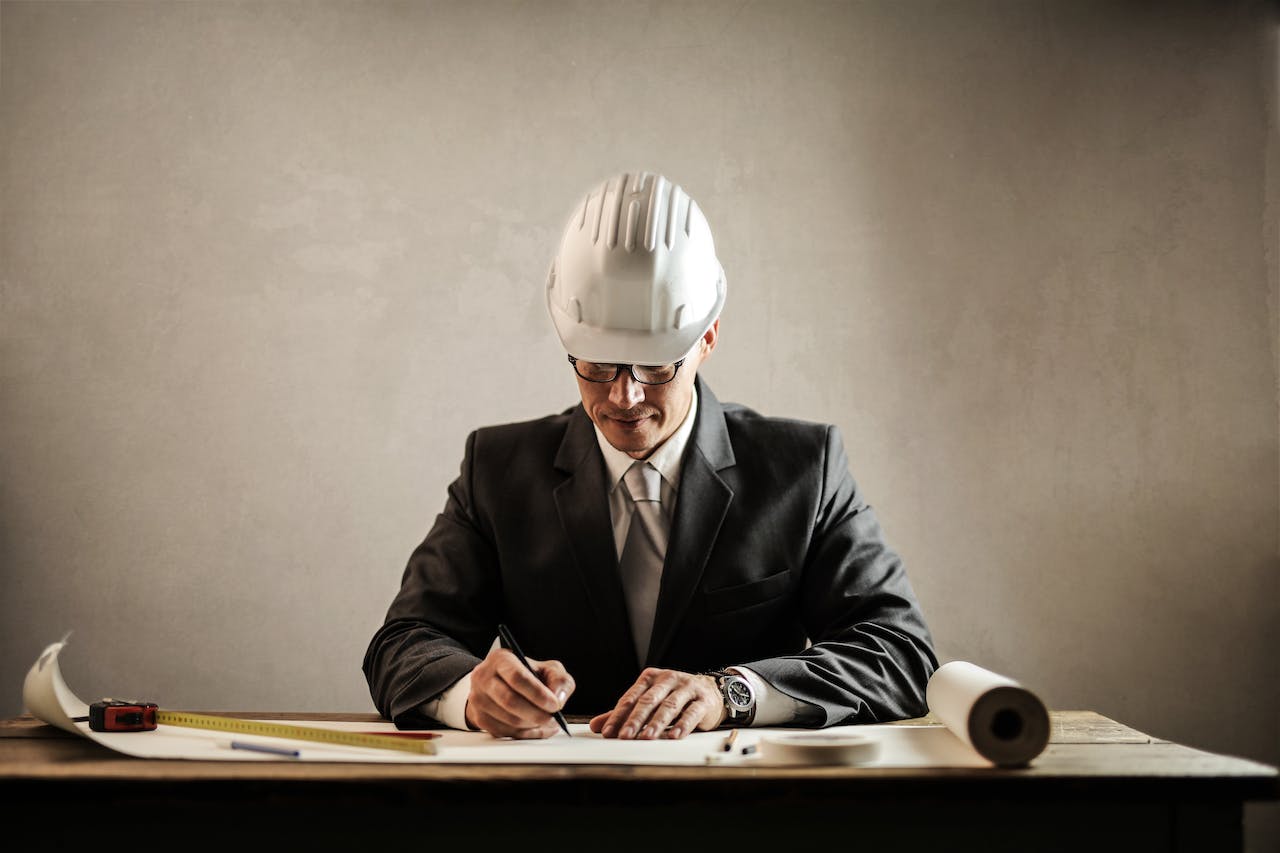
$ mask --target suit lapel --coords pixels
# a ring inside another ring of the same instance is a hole
[[[613,650],[618,659],[630,661],[637,667],[623,592],[617,569],[617,556],[613,536],[604,466],[593,426],[583,410],[579,406],[574,412],[556,457],[555,467],[571,475],[552,492],[562,526],[573,553],[574,562],[601,624],[600,636]]]
[[[685,452],[676,507],[663,572],[647,662],[659,661],[665,653],[699,583],[733,496],[732,490],[719,476],[718,471],[734,465],[735,461],[722,409],[717,399],[699,377],[697,381],[699,405],[692,440]]]

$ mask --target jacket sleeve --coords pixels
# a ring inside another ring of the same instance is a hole
[[[426,721],[422,706],[477,666],[491,643],[499,581],[493,542],[476,518],[473,484],[476,433],[468,437],[460,474],[448,489],[446,504],[423,542],[411,553],[399,590],[388,610],[384,624],[374,635],[363,658],[363,669],[376,709],[385,717],[403,725]]]
[[[899,555],[886,544],[872,507],[866,504],[849,470],[847,457],[837,428],[828,425],[822,470],[822,487],[800,587],[800,609],[811,645],[798,654],[744,663],[773,686],[810,707],[795,724],[811,726],[864,723],[917,717],[926,713],[925,690],[929,678],[938,665],[931,636]]]

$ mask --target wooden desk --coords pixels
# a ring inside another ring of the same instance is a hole
[[[1051,744],[1029,769],[935,770],[836,768],[350,764],[153,761],[130,759],[25,717],[0,722],[0,802],[8,840],[41,832],[56,849],[160,845],[232,851],[260,848],[358,850],[440,849],[440,844],[524,845],[533,837],[546,838],[556,850],[701,850],[762,853],[831,844],[835,850],[1127,851],[1226,851],[1242,849],[1242,802],[1280,798],[1277,768],[1154,739],[1092,712],[1054,712]],[[377,720],[374,714],[243,714],[237,716],[279,719]]]

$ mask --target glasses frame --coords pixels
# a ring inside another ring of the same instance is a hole
[[[614,374],[608,379],[593,379],[582,374],[578,369],[578,358],[568,354],[567,359],[573,365],[576,375],[589,382],[605,384],[615,381],[625,368],[634,382],[648,386],[659,386],[668,384],[676,378],[682,365],[687,357],[670,364],[674,369],[671,377],[661,382],[646,382],[637,376],[634,369],[635,364],[614,363]],[[667,365],[656,365],[661,368]]]

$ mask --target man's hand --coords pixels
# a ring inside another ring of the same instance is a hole
[[[654,739],[660,737],[679,739],[696,730],[714,730],[724,719],[724,704],[718,687],[711,676],[656,668],[646,668],[633,685],[621,698],[613,710],[594,717],[589,723],[591,730],[607,738],[634,739]]]
[[[498,737],[529,739],[545,738],[556,734],[560,729],[552,714],[562,708],[577,686],[560,661],[528,660],[535,673],[524,667],[514,653],[504,648],[495,648],[472,670],[465,716],[468,724]]]

